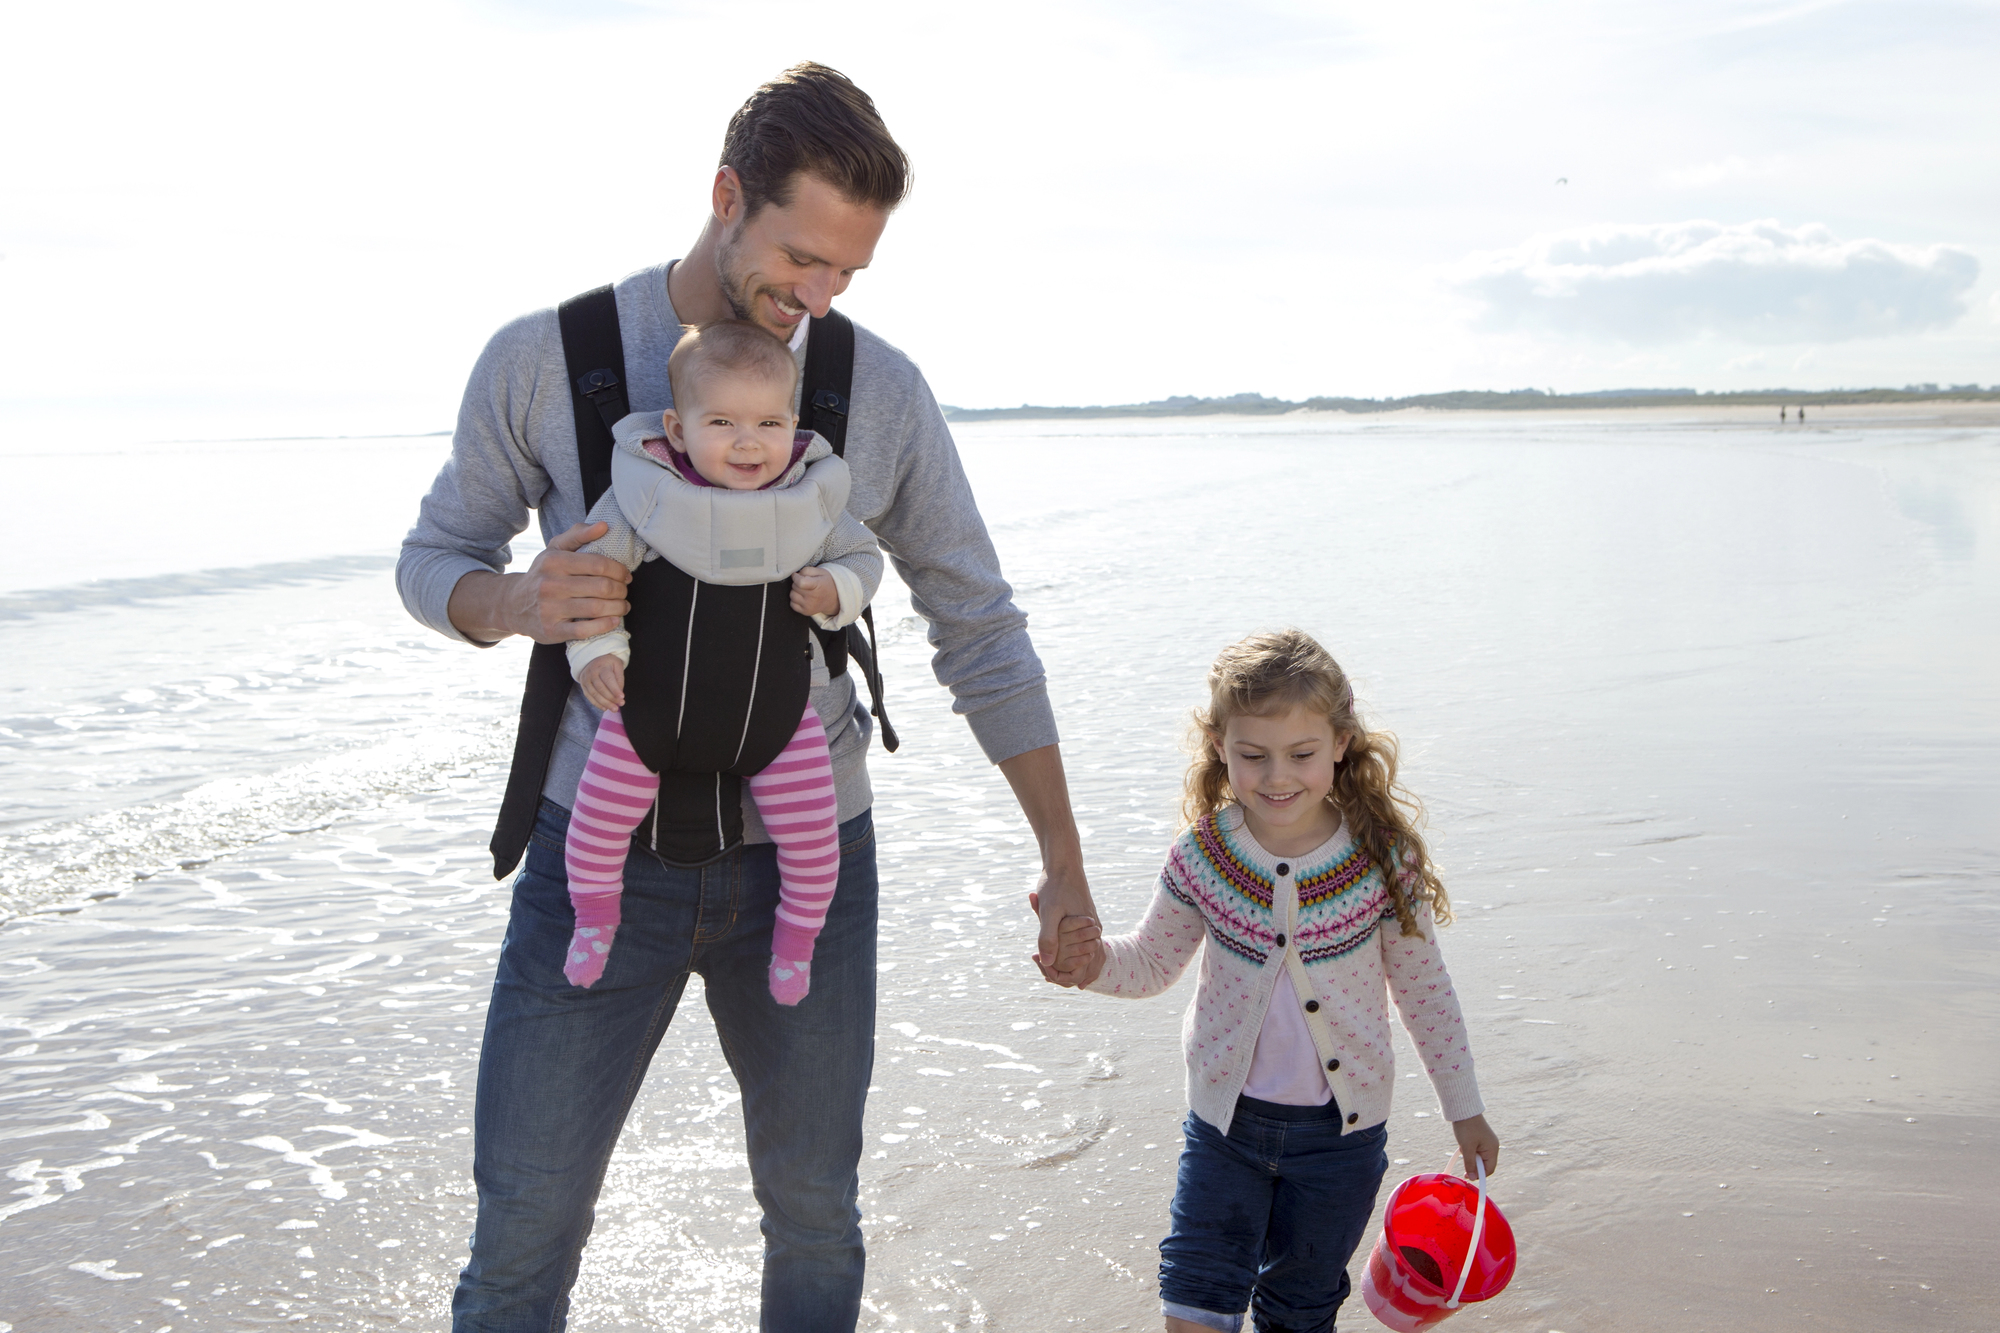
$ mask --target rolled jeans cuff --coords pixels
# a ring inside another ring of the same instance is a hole
[[[1243,1313],[1226,1314],[1204,1310],[1163,1300],[1162,1305],[1162,1316],[1175,1318],[1218,1330],[1222,1333],[1241,1333],[1245,1317]]]

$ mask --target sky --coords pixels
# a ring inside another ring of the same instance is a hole
[[[1549,0],[1400,5],[1009,0],[1008,5],[505,0],[40,5],[0,1],[0,439],[16,447],[73,432],[132,439],[448,430],[479,346],[506,319],[682,252],[699,232],[725,121],[755,85],[802,58],[840,67],[870,93],[916,165],[916,188],[840,307],[917,359],[941,401],[962,406],[1121,403],[1185,394],[1389,396],[1454,389],[1802,388],[2000,381],[2000,3],[1632,3]]]

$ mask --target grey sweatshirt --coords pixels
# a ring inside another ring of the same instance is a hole
[[[1006,582],[940,411],[919,370],[905,355],[857,324],[851,412],[844,455],[853,479],[847,510],[873,531],[911,591],[913,607],[928,621],[934,671],[993,763],[1058,741],[1043,670]],[[451,456],[422,503],[418,521],[406,538],[396,572],[399,591],[412,616],[448,637],[464,640],[446,615],[450,593],[460,578],[474,570],[502,571],[511,559],[510,542],[536,512],[546,541],[585,517],[569,388],[556,312],[548,308],[516,319],[495,333],[472,370],[454,435]],[[616,285],[630,409],[657,413],[672,405],[665,361],[683,329],[666,292],[667,263],[629,275]],[[864,762],[872,727],[851,671],[829,682],[815,646],[813,701],[827,729],[842,821],[866,810],[873,803]],[[573,689],[544,786],[545,796],[566,807],[572,804],[599,714]],[[753,805],[745,798],[746,838],[767,841]]]

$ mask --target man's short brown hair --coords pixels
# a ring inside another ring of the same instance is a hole
[[[676,410],[687,410],[695,406],[696,384],[718,373],[759,374],[784,381],[788,392],[795,387],[799,370],[790,348],[772,333],[751,322],[731,319],[711,322],[685,332],[668,357],[668,374]]]
[[[789,205],[796,176],[802,171],[828,183],[851,202],[893,209],[903,200],[911,184],[909,160],[887,130],[870,97],[840,72],[813,61],[796,65],[756,90],[733,116],[726,130],[720,165],[734,168],[741,182],[749,218],[768,204]]]

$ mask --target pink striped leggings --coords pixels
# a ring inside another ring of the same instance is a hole
[[[837,807],[826,735],[816,710],[808,704],[790,741],[774,762],[747,780],[754,804],[776,848],[781,884],[769,973],[770,992],[780,1004],[795,1005],[809,992],[810,959],[838,880]],[[572,812],[564,855],[576,926],[563,971],[572,984],[587,988],[601,977],[619,921],[624,867],[632,836],[657,797],[659,779],[634,752],[616,709],[603,713]]]

